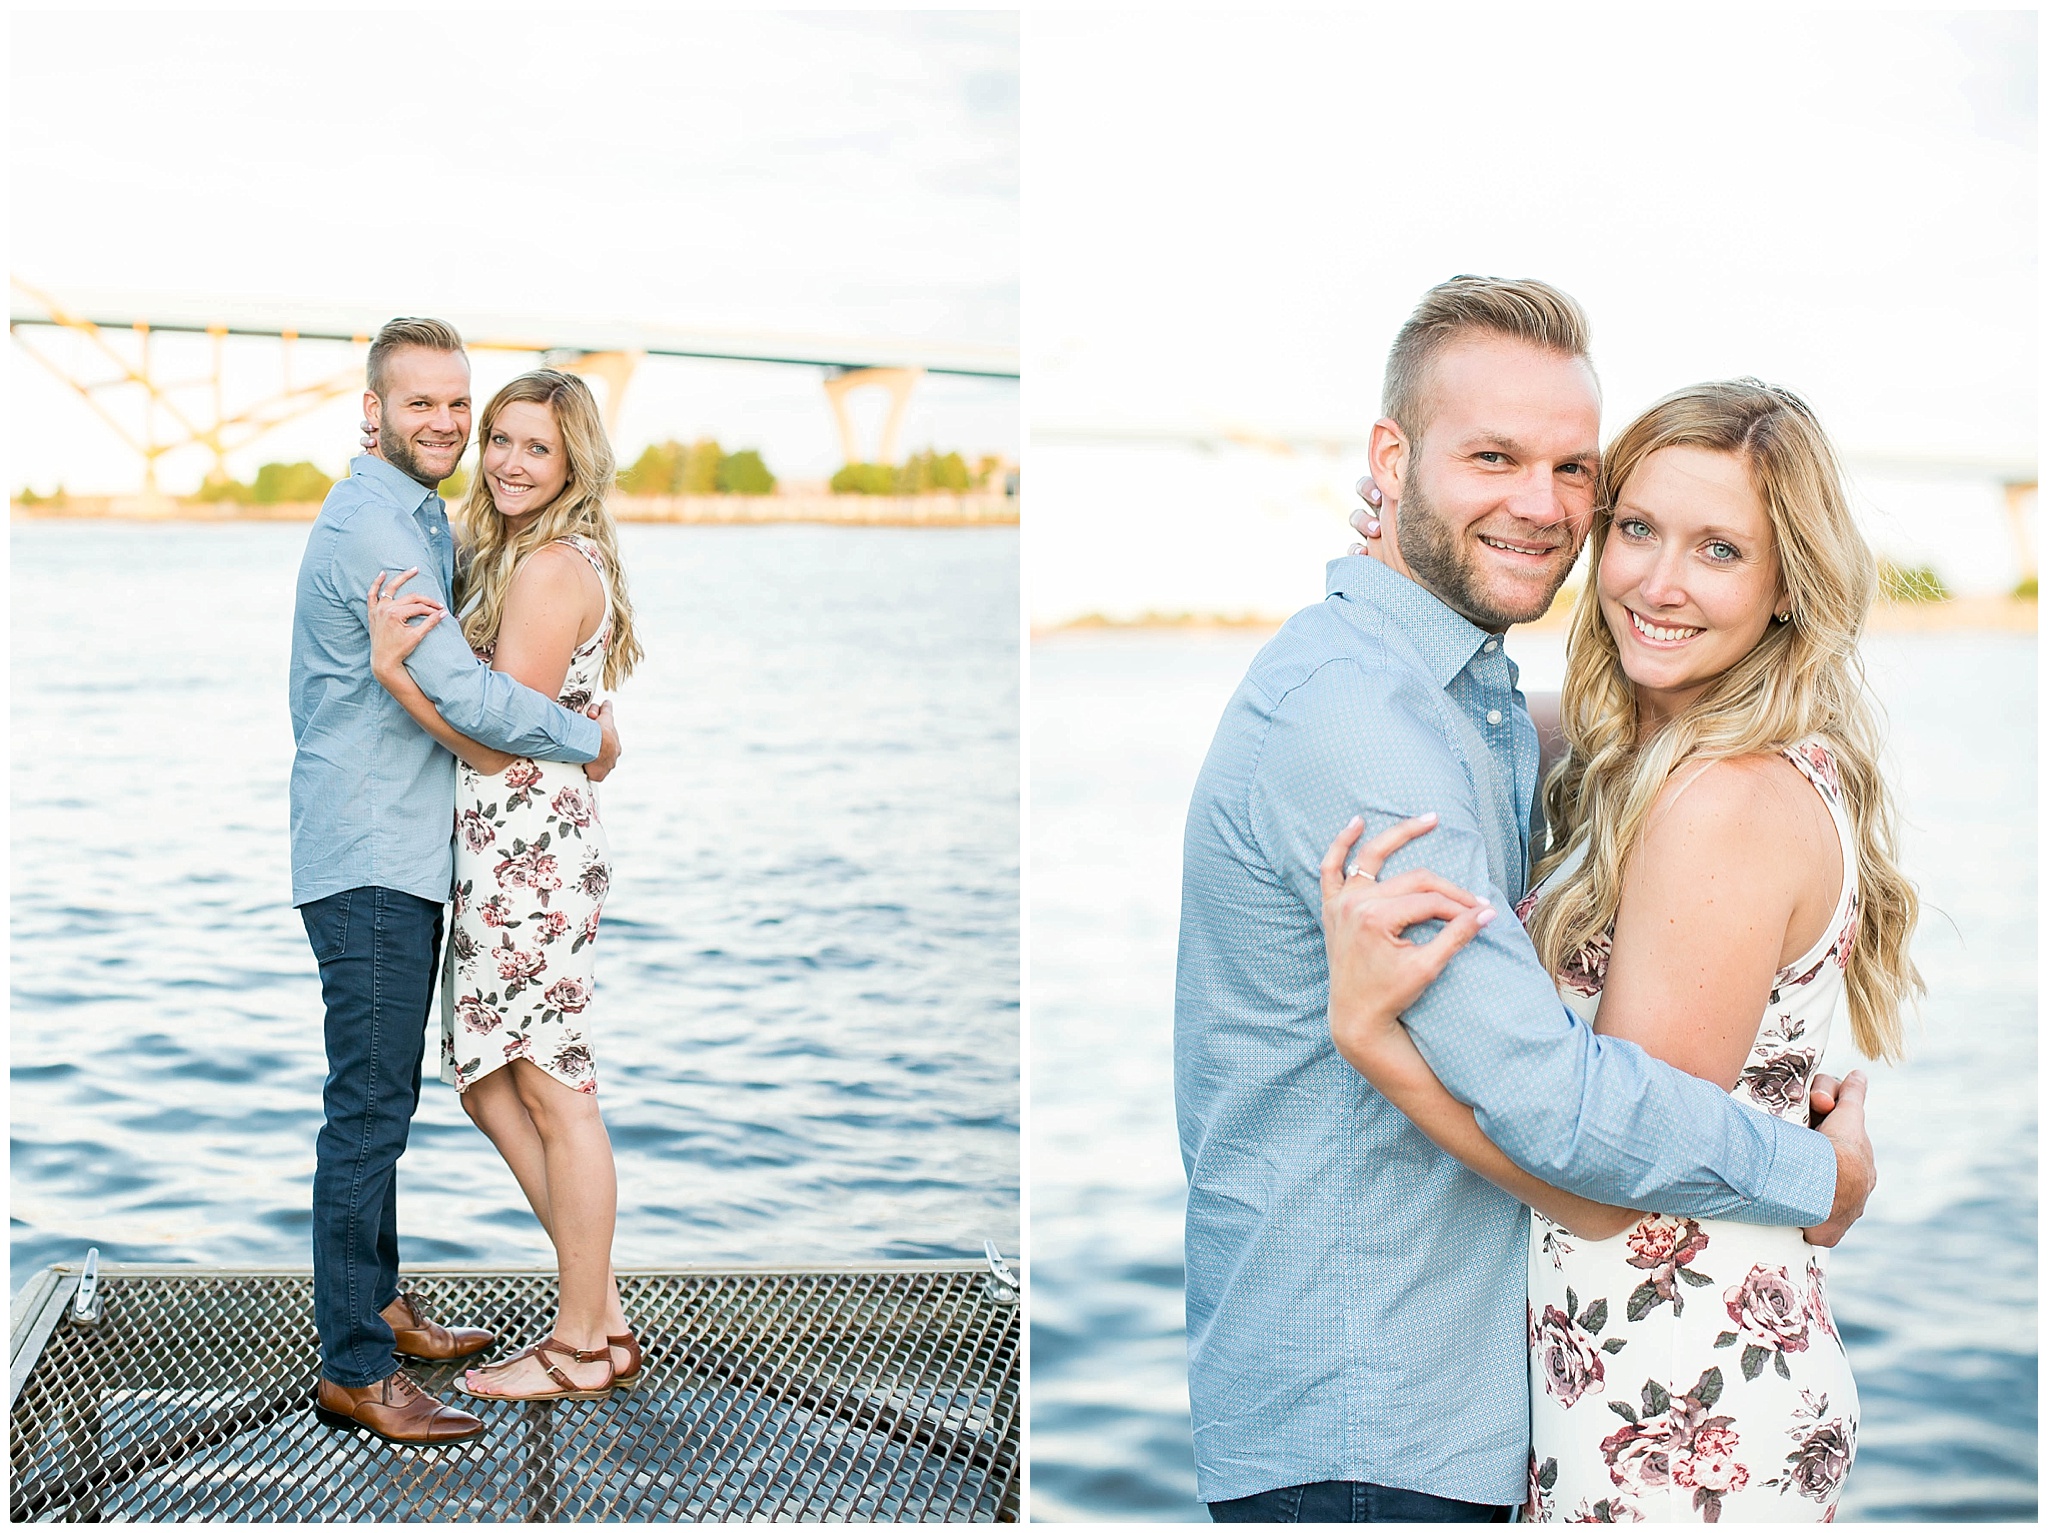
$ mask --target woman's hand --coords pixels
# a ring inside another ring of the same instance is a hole
[[[1348,870],[1344,861],[1363,833],[1364,820],[1356,816],[1333,841],[1320,864],[1325,939],[1330,975],[1329,1022],[1338,1051],[1363,1074],[1372,1075],[1361,1061],[1400,1030],[1399,1015],[1417,1000],[1450,961],[1497,914],[1491,904],[1422,867],[1380,883],[1376,876],[1393,851],[1435,828],[1437,816],[1428,814],[1401,822],[1358,848],[1356,860]],[[1426,945],[1411,943],[1404,934],[1408,927],[1433,919],[1447,923]]]
[[[394,576],[380,572],[367,593],[367,617],[372,646],[372,671],[381,680],[395,672],[423,639],[424,635],[446,615],[442,603],[424,595],[399,596],[398,589],[419,571],[416,565]]]
[[[1380,517],[1383,495],[1369,472],[1357,481],[1354,492],[1366,503],[1351,513],[1350,524],[1361,537],[1369,542],[1382,537],[1382,525]],[[1366,544],[1356,544],[1347,551],[1353,554],[1365,553]]]
[[[360,447],[364,453],[375,453],[379,438],[379,426],[365,418],[359,423],[361,432]]]

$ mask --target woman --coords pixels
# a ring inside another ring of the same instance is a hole
[[[1896,865],[1892,804],[1877,771],[1878,732],[1854,648],[1875,588],[1874,562],[1848,510],[1833,452],[1807,406],[1785,391],[1747,381],[1690,387],[1657,403],[1612,443],[1589,541],[1593,592],[1573,612],[1561,713],[1567,753],[1544,790],[1551,845],[1518,912],[1567,1005],[1595,1028],[1719,1085],[1756,1110],[1807,1123],[1811,1080],[1843,997],[1857,1048],[1875,1060],[1899,1055],[1901,1002],[1922,987],[1907,953],[1918,901]],[[1340,834],[1323,866],[1333,1034],[1347,1058],[1442,1148],[1530,1204],[1531,1516],[1541,1520],[1831,1520],[1854,1452],[1857,1393],[1826,1298],[1824,1254],[1791,1229],[1610,1209],[1536,1182],[1499,1152],[1430,1072],[1397,1018],[1480,926],[1468,907],[1412,877],[1370,884],[1387,852],[1428,828],[1416,821],[1378,839],[1348,878],[1342,863],[1362,832],[1357,821]],[[1427,948],[1399,939],[1407,923],[1452,920]]]
[[[616,1209],[616,1173],[596,1097],[595,1066],[586,1030],[594,982],[594,943],[611,867],[593,788],[581,766],[508,757],[455,732],[411,680],[402,662],[443,613],[434,602],[395,595],[403,576],[388,589],[369,592],[374,673],[410,715],[461,759],[452,918],[443,983],[442,1077],[457,1088],[466,1111],[499,1149],[556,1249],[560,1276],[558,1319],[551,1335],[501,1362],[465,1374],[464,1392],[485,1399],[589,1399],[638,1381],[642,1359],[623,1312],[609,1261]],[[455,594],[463,632],[479,659],[571,709],[586,710],[625,679],[640,657],[605,496],[614,479],[614,459],[588,386],[571,374],[544,369],[514,378],[482,412],[480,466],[460,514],[467,541]]]

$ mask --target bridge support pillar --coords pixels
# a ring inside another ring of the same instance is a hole
[[[607,433],[615,438],[626,389],[644,353],[636,351],[580,352],[549,351],[543,355],[544,365],[580,375],[599,378],[606,386],[601,405],[601,413]]]
[[[841,441],[844,461],[849,464],[869,461],[888,464],[896,462],[901,427],[912,389],[925,372],[922,368],[888,367],[844,369],[827,375],[824,384]],[[876,456],[871,459],[862,456],[846,402],[848,395],[870,386],[886,388],[891,400]]]

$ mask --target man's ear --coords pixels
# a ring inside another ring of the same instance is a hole
[[[373,391],[366,390],[363,397],[363,418],[381,431],[381,401]]]
[[[1371,428],[1368,459],[1373,479],[1387,500],[1399,502],[1412,446],[1402,427],[1390,417],[1381,417]]]

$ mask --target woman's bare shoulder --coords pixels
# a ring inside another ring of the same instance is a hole
[[[1691,854],[1727,858],[1744,853],[1804,850],[1834,838],[1827,808],[1801,772],[1780,752],[1761,752],[1737,757],[1681,764],[1664,783],[1647,819],[1642,845],[1652,856],[1688,849]]]
[[[515,571],[507,591],[507,600],[549,604],[568,601],[585,602],[593,598],[602,603],[604,587],[590,562],[570,544],[556,542],[544,545],[526,556]]]

